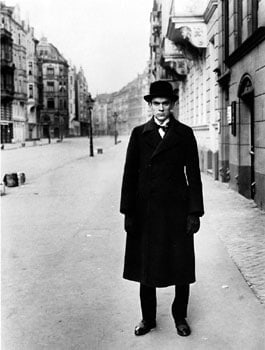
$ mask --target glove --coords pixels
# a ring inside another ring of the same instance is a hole
[[[124,223],[124,227],[126,232],[131,235],[135,234],[135,217],[133,215],[129,214],[125,214]]]
[[[194,215],[190,214],[192,215],[188,215],[187,220],[187,234],[189,235],[193,235],[193,234],[198,232],[200,227],[200,218],[198,216]]]

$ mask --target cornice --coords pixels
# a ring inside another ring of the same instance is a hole
[[[223,86],[227,86],[230,80],[231,72],[228,68],[217,80],[217,82],[220,84],[218,85],[225,87]]]
[[[210,0],[210,1],[205,11],[203,16],[206,23],[208,23],[215,11],[218,5],[218,1],[216,0]]]

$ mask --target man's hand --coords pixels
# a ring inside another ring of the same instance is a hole
[[[129,214],[125,214],[124,223],[124,227],[126,232],[131,235],[135,234],[135,220],[134,215]]]
[[[198,216],[194,215],[188,215],[187,220],[187,234],[189,235],[193,235],[193,234],[198,232],[200,227],[200,218]]]

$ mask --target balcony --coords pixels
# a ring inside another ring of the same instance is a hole
[[[191,55],[192,57],[200,55],[201,51],[207,47],[207,27],[205,22],[203,16],[171,16],[169,20],[168,28],[167,33],[167,38],[174,42],[175,44],[185,52],[185,56]]]
[[[15,69],[15,65],[14,64],[10,58],[9,56],[3,56],[5,57],[1,57],[1,69],[8,69],[12,71]]]
[[[10,86],[6,87],[1,87],[1,100],[12,100],[14,97],[14,86]]]
[[[172,41],[167,38],[166,37],[163,41],[162,46],[162,53],[160,61],[161,66],[167,70],[173,75],[179,79],[177,80],[184,80],[188,72],[188,68],[187,61],[184,54],[182,50],[177,47]]]

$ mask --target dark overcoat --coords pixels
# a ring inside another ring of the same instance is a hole
[[[123,176],[120,212],[133,218],[134,226],[133,232],[127,233],[124,269],[123,278],[140,282],[146,285],[157,287],[165,287],[171,285],[189,284],[195,282],[195,264],[193,235],[188,235],[186,231],[188,213],[202,216],[204,212],[203,206],[202,189],[196,141],[191,128],[181,123],[171,116],[169,129],[163,139],[160,136],[153,118],[148,122],[133,129],[128,146]]]

